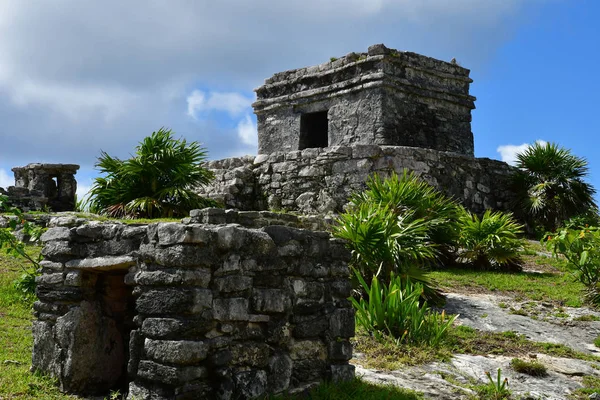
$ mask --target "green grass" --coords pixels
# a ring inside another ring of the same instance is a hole
[[[572,307],[581,307],[583,303],[583,295],[584,285],[574,281],[570,274],[560,273],[540,273],[485,271],[455,268],[449,268],[444,270],[431,271],[428,276],[439,283],[442,289],[446,291],[477,292],[493,292],[506,294],[511,293],[518,298],[549,302]]]
[[[520,357],[533,353],[540,353],[558,357],[564,357],[599,362],[600,357],[576,351],[564,345],[551,343],[529,341],[525,336],[511,331],[503,332],[489,332],[479,331],[466,326],[456,326],[448,331],[448,335],[439,347],[424,346],[396,345],[392,339],[379,340],[358,329],[357,334],[353,341],[355,351],[366,354],[366,358],[356,361],[367,368],[390,370],[400,369],[406,366],[423,364],[433,361],[448,361],[455,354],[488,355],[503,355],[513,357]]]
[[[526,374],[532,376],[538,377],[542,377],[547,375],[547,371],[546,367],[542,364],[536,361],[525,361],[518,358],[512,359],[510,364],[513,369],[517,372]]]
[[[7,256],[3,252],[0,256],[0,399],[72,399],[76,397],[63,395],[56,387],[54,381],[46,377],[30,373],[29,369],[31,362],[32,336],[31,330],[32,312],[32,302],[23,300],[19,292],[14,289],[13,283],[20,275],[22,271],[18,263],[23,261]],[[40,247],[32,247],[28,250],[33,254],[40,251]]]
[[[357,378],[352,381],[340,383],[325,383],[320,385],[306,394],[292,396],[288,395],[266,397],[267,399],[278,400],[352,400],[356,399],[365,400],[419,400],[423,399],[422,394],[414,391],[390,385],[385,386],[372,384]]]

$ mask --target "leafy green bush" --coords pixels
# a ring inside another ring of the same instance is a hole
[[[388,282],[393,274],[422,283],[425,298],[437,303],[441,301],[441,294],[426,277],[423,268],[435,262],[443,254],[451,254],[458,231],[457,218],[461,210],[458,205],[441,194],[414,174],[405,171],[401,176],[394,174],[383,180],[377,175],[369,178],[366,191],[352,195],[346,212],[339,216],[337,223],[333,228],[333,235],[347,240],[353,255],[353,266],[358,269],[368,282],[374,275]],[[355,287],[361,287],[356,282]]]
[[[565,257],[572,272],[575,278],[586,286],[585,298],[594,305],[600,305],[600,231],[598,227],[591,227],[582,229],[563,229],[554,234],[548,235],[544,240],[548,249],[556,255],[561,255]]]
[[[516,194],[516,200],[513,208],[519,217],[528,223],[530,227],[538,230],[553,231],[565,221],[572,217],[585,213],[589,210],[597,208],[594,199],[595,189],[588,183],[584,181],[588,171],[587,161],[583,158],[573,155],[569,150],[552,143],[543,144],[535,143],[522,153],[517,155],[517,170],[512,178],[512,188]]]
[[[8,197],[4,195],[0,195],[0,210],[10,215],[7,228],[0,228],[0,250],[4,250],[6,254],[16,257],[23,258],[29,262],[29,267],[21,265],[23,272],[19,279],[14,282],[14,286],[21,294],[23,298],[30,299],[34,297],[36,285],[35,279],[41,269],[40,264],[42,258],[41,254],[36,257],[31,256],[27,250],[26,244],[17,238],[14,233],[18,230],[26,237],[33,242],[37,241],[43,233],[44,229],[27,221],[22,211],[15,207],[10,206],[8,202]]]
[[[217,205],[214,201],[203,198],[194,192],[195,187],[208,184],[213,178],[213,174],[201,165],[206,157],[206,151],[196,142],[187,142],[183,139],[174,139],[170,130],[161,129],[145,139],[136,147],[136,154],[128,160],[121,160],[102,152],[96,165],[105,176],[96,179],[90,193],[90,211],[118,218],[146,218],[179,217],[187,215],[191,209],[203,208]]]
[[[458,243],[461,248],[458,256],[463,260],[469,262],[474,266],[487,269],[496,268],[518,267],[519,259],[519,253],[523,248],[523,242],[518,236],[522,231],[522,225],[518,224],[509,213],[487,211],[480,217],[469,212],[465,211],[459,220],[460,224],[460,233]]]
[[[387,205],[394,216],[405,215],[408,220],[422,220],[427,228],[427,234],[431,241],[436,244],[440,256],[451,257],[458,234],[458,226],[457,222],[462,210],[457,203],[443,194],[412,172],[405,170],[399,177],[395,172],[388,178],[382,180],[379,175],[375,175],[368,180],[366,190],[355,194],[350,198],[351,209],[362,204],[378,204]]]
[[[364,291],[364,295],[358,300],[349,298],[356,310],[356,323],[372,334],[380,338],[384,335],[388,335],[397,339],[397,343],[405,343],[403,342],[426,344],[434,346],[438,345],[445,335],[457,316],[448,317],[444,312],[440,313],[430,310],[426,302],[420,302],[423,286],[418,283],[414,284],[409,280],[403,282],[399,276],[392,275],[388,285],[382,284],[376,276],[372,277],[371,286],[366,283],[358,270],[354,271]]]

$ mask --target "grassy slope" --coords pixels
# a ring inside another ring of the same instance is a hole
[[[32,337],[31,329],[32,311],[32,300],[24,301],[13,286],[13,281],[21,275],[19,260],[1,254],[0,259],[0,399],[68,399],[73,397],[63,395],[55,388],[52,380],[29,372],[31,361]],[[39,248],[32,248],[31,252],[39,252]]]

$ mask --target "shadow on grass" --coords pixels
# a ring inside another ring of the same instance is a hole
[[[348,382],[332,383],[324,383],[306,393],[295,395],[284,395],[267,397],[265,400],[352,400],[356,399],[365,400],[423,400],[423,395],[417,392],[391,385],[376,385],[365,381],[359,378],[353,380]]]

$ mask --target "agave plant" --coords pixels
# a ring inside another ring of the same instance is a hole
[[[573,155],[569,150],[552,143],[536,143],[517,155],[517,170],[512,179],[512,186],[517,196],[513,207],[520,217],[531,226],[543,229],[547,231],[553,231],[565,221],[570,218],[597,208],[594,199],[595,189],[588,183],[584,181],[588,171],[587,161],[583,158]]]
[[[474,266],[487,269],[494,268],[518,268],[519,262],[519,253],[523,248],[523,241],[518,237],[522,232],[523,226],[516,222],[510,213],[494,212],[488,210],[480,217],[465,210],[459,220],[461,229],[458,243],[461,248],[459,257],[464,261],[469,262]]]
[[[192,209],[216,205],[214,201],[203,198],[194,192],[195,187],[209,183],[213,177],[212,173],[201,166],[206,157],[206,151],[196,142],[187,142],[183,139],[174,139],[171,130],[161,129],[147,137],[138,145],[134,157],[123,161],[102,151],[96,166],[104,176],[97,178],[90,192],[90,210],[113,217],[124,218],[147,218],[184,216]]]

